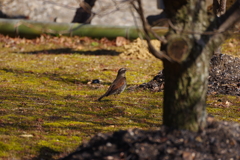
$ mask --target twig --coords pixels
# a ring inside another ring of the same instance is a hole
[[[232,6],[229,10],[228,8],[228,10],[224,16],[222,16],[219,18],[221,23],[219,28],[218,29],[219,32],[221,32],[225,31],[233,24],[239,21],[240,21],[240,0],[237,0]]]
[[[149,29],[147,28],[147,24],[143,13],[143,9],[142,7],[141,0],[137,0],[138,6],[137,8],[133,2],[132,3],[132,4],[135,9],[139,15],[141,19],[144,32],[145,32],[145,38],[148,44],[149,50],[155,57],[160,59],[163,60],[167,60],[171,62],[172,61],[170,57],[165,54],[165,53],[161,51],[157,51],[152,44],[150,38]]]
[[[152,34],[160,41],[165,44],[167,43],[167,41],[164,36],[162,36],[160,37],[157,33],[156,35],[156,31],[155,33],[150,27],[149,30],[151,33]]]
[[[218,32],[223,32],[227,30],[233,26],[233,24],[240,21],[240,0],[237,0],[232,6],[225,14],[226,15],[224,15],[219,18],[220,20],[220,27],[218,28]],[[220,39],[222,35],[218,34],[217,34],[213,36],[212,36],[210,40],[209,41],[211,42],[215,40],[216,39]],[[230,33],[229,32],[224,36],[229,36]]]
[[[133,8],[132,7],[134,6],[130,7],[130,12],[133,18],[135,26],[136,26],[138,32],[137,32],[140,38],[141,37],[142,39],[142,34],[143,34],[140,29],[137,21],[137,17],[135,15],[133,11]],[[134,9],[135,9],[135,8],[134,7]]]

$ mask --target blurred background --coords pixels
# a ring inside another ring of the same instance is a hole
[[[67,22],[67,23],[72,21],[76,11],[82,1],[80,0],[30,0],[32,1],[26,0],[0,0],[0,11],[2,12],[2,16],[6,16],[14,18],[25,18],[36,21],[53,22]],[[132,26],[136,24],[140,25],[137,15],[127,0],[97,0],[92,10],[96,14],[92,20],[90,24],[107,25],[128,26]],[[156,0],[143,0],[143,5],[145,13],[145,16],[158,14],[161,12],[157,7]]]

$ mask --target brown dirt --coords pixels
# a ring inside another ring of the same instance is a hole
[[[208,94],[222,94],[229,95],[240,96],[240,60],[238,57],[234,57],[229,55],[221,54],[215,54],[212,58],[210,62],[209,79],[208,77],[209,82],[208,89]],[[160,71],[150,82],[142,84],[139,86],[140,88],[149,89],[153,91],[162,91],[164,88],[164,76],[162,71]]]
[[[111,134],[104,134],[100,133],[94,136],[90,141],[79,146],[77,150],[66,157],[62,160],[84,160],[88,159],[125,160],[157,160],[155,159],[164,160],[240,160],[240,125],[237,123],[223,122],[215,121],[212,117],[208,117],[208,124],[206,128],[203,132],[196,133],[184,130],[176,130],[162,126],[159,130],[153,131],[146,131],[138,129],[131,129],[124,131],[118,131]]]
[[[125,50],[124,52],[120,54],[120,57],[128,59],[157,59],[149,52],[147,43],[146,41],[139,38],[138,38],[131,43],[126,45],[124,45]],[[151,42],[156,49],[159,49],[160,47],[160,41],[158,40],[151,40]]]
[[[240,96],[240,59],[237,57],[235,57],[223,54],[217,54],[212,57],[210,65],[210,73],[209,80],[208,93],[211,94],[227,94],[231,95]]]

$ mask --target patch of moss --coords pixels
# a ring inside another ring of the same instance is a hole
[[[21,43],[14,43],[15,47],[11,47],[0,41],[1,52],[0,53],[0,106],[1,104],[0,113],[1,117],[0,124],[0,148],[2,148],[2,152],[0,152],[0,158],[31,159],[31,157],[36,157],[40,159],[59,159],[58,153],[64,153],[72,151],[80,144],[82,140],[88,140],[90,137],[99,132],[110,132],[123,129],[135,128],[150,129],[155,129],[161,125],[162,121],[162,111],[163,93],[138,90],[132,91],[126,90],[115,98],[114,96],[105,97],[101,102],[96,101],[107,89],[116,76],[118,69],[124,67],[129,68],[126,73],[128,88],[151,80],[162,68],[162,62],[158,60],[150,60],[124,59],[120,57],[115,53],[124,50],[122,48],[103,46],[99,41],[95,41],[100,45],[92,46],[91,43],[82,45],[76,42],[79,38],[57,37],[42,37],[42,39],[29,40],[19,39],[12,39],[12,41],[20,41]],[[240,99],[232,96],[218,95],[213,96],[208,96],[208,112],[213,115],[218,119],[222,119],[235,121],[239,121]],[[232,102],[228,108],[219,106],[219,100]],[[94,84],[88,83],[95,79],[99,79],[101,84]],[[71,42],[72,48],[70,48],[63,43],[65,40]],[[20,135],[30,135],[33,137],[23,137]],[[58,46],[60,42],[62,49]],[[79,44],[82,48],[77,48]]]

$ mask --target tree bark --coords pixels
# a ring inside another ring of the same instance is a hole
[[[81,3],[80,4],[80,8],[77,9],[73,19],[72,22],[73,23],[83,23],[90,24],[93,17],[92,18],[93,14],[92,11],[91,11],[95,4],[96,0],[85,0]]]
[[[209,70],[209,65],[210,59],[214,51],[230,34],[226,32],[222,33],[222,31],[225,31],[239,19],[240,11],[235,8],[236,12],[228,15],[228,16],[232,15],[232,18],[227,18],[227,14],[222,18],[217,18],[216,16],[215,20],[209,21],[209,19],[213,19],[215,18],[208,16],[206,8],[204,5],[203,1],[191,0],[189,4],[185,5],[174,14],[171,12],[172,24],[171,23],[169,32],[166,36],[168,42],[162,45],[161,50],[167,54],[174,62],[171,62],[167,60],[163,60],[165,81],[163,113],[163,124],[172,127],[179,129],[185,129],[193,131],[203,130],[206,125],[206,100]],[[170,9],[168,11],[172,11],[175,9]],[[168,0],[168,4],[172,0]],[[216,29],[218,33],[214,32]],[[177,7],[173,5],[173,7]]]
[[[163,71],[165,79],[163,113],[163,125],[180,129],[185,129],[193,131],[203,130],[206,125],[206,100],[208,80],[210,59],[215,49],[221,45],[221,43],[231,35],[229,31],[234,24],[240,20],[240,0],[237,0],[225,14],[219,17],[214,17],[207,14],[206,0],[188,0],[186,5],[186,0],[179,0],[178,2],[174,0],[164,0],[166,7],[166,12],[169,17],[169,32],[163,37],[154,36],[162,42],[160,51],[157,51],[152,45],[150,41],[149,34],[154,32],[147,26],[144,18],[142,9],[141,0],[137,0],[138,4],[138,8],[133,4],[141,18],[147,42],[148,42],[149,50],[155,57],[161,59],[164,65],[164,71]]]
[[[198,54],[199,56],[190,60],[181,64],[177,63],[172,63],[164,60],[164,75],[165,77],[163,115],[163,123],[164,125],[180,129],[185,129],[195,131],[201,130],[205,127],[206,123],[206,98],[208,79],[208,75],[209,63],[210,59],[211,53],[206,51],[205,52],[198,50],[196,45],[192,50],[190,54]]]

